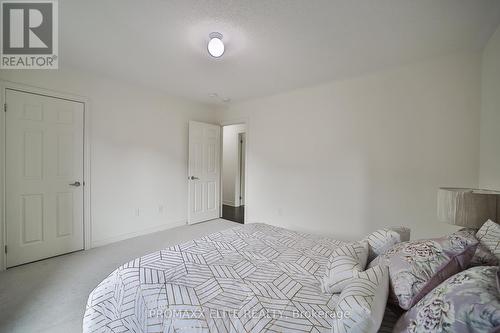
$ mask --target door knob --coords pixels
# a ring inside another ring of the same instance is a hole
[[[197,180],[200,178],[193,176],[191,176],[190,179],[193,180]]]
[[[78,181],[74,181],[76,182],[69,184],[71,186],[78,187],[82,184]]]

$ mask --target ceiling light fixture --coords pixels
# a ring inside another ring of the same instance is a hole
[[[216,32],[212,32],[209,36],[209,41],[207,47],[209,53],[212,57],[217,58],[221,57],[224,54],[225,48],[224,44],[222,40],[223,36],[221,33]]]

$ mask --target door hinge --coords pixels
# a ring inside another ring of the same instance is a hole
[[[7,105],[8,104],[4,103],[4,112],[7,112]]]
[[[5,254],[7,254],[7,245],[5,245],[4,250]]]

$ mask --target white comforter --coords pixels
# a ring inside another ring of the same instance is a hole
[[[337,315],[333,310],[338,296],[321,293],[319,281],[328,257],[334,248],[343,243],[333,239],[305,234],[263,224],[248,224],[242,226],[215,233],[202,238],[156,252],[131,261],[120,267],[112,273],[90,294],[83,322],[84,332],[248,332],[326,332],[330,330],[331,317]]]

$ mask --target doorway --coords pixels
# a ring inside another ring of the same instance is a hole
[[[244,223],[245,213],[245,176],[246,172],[245,168],[246,150],[246,124],[233,124],[231,125],[223,126],[222,161],[222,218],[240,223]]]

